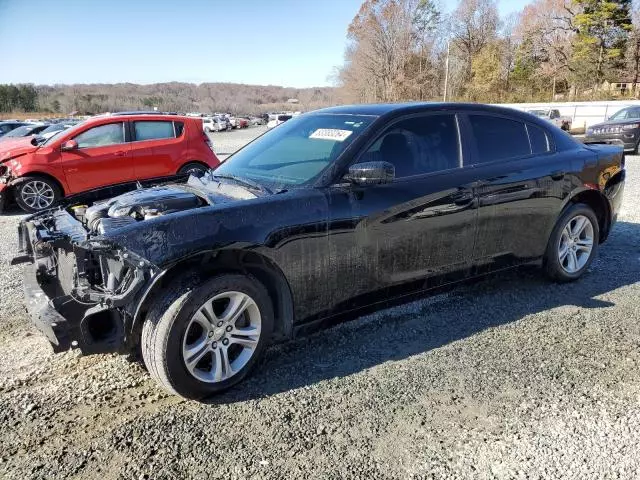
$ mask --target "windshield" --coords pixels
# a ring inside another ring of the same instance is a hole
[[[64,129],[65,128],[64,124],[54,124],[49,126],[39,133],[44,134],[59,131]]]
[[[616,120],[633,119],[640,118],[640,111],[636,108],[626,108],[617,112],[608,118],[611,120]]]
[[[529,113],[530,113],[536,116],[541,117],[547,117],[548,115],[548,111],[544,110],[529,110],[528,114]]]
[[[58,125],[53,125],[46,129],[40,133],[41,136],[52,131],[56,131],[53,127],[57,127],[57,134],[56,132],[44,142],[41,144],[44,145],[53,142],[63,131],[67,131],[69,127],[69,124],[56,124]],[[81,122],[77,124],[70,127],[72,130],[77,129],[85,122]]]
[[[308,183],[326,168],[374,121],[375,117],[367,116],[321,114],[312,114],[295,117],[263,135],[234,154],[215,170],[214,174],[234,175],[261,183],[265,183],[282,188]]]
[[[17,128],[11,131],[4,135],[4,137],[21,137],[29,135],[30,132],[35,128],[36,128],[36,125],[26,125]]]

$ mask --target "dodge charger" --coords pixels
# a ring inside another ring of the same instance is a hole
[[[477,104],[415,104],[339,106],[295,117],[242,148],[216,169],[178,181],[133,190],[107,200],[71,203],[27,217],[19,226],[20,251],[13,263],[25,263],[25,294],[30,315],[57,352],[77,347],[84,354],[109,352],[140,353],[150,375],[169,391],[190,398],[200,398],[225,390],[246,378],[271,343],[282,341],[347,316],[411,299],[447,284],[522,265],[537,265],[554,282],[570,282],[584,276],[610,232],[621,203],[625,177],[625,157],[621,146],[579,143],[558,128],[528,113]]]

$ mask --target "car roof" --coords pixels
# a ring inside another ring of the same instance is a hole
[[[454,110],[459,111],[470,110],[518,116],[524,114],[521,111],[511,108],[492,105],[473,103],[435,102],[411,102],[407,103],[390,103],[349,105],[325,108],[311,112],[321,114],[339,114],[362,115],[380,116],[390,114],[397,115],[432,111]]]
[[[104,123],[105,120],[120,120],[124,121],[141,120],[145,120],[186,121],[197,119],[201,117],[195,117],[179,116],[174,114],[154,113],[131,113],[127,112],[125,113],[118,113],[101,115],[89,118],[84,123],[88,125],[94,123]]]
[[[450,111],[459,112],[470,111],[475,113],[479,112],[490,113],[507,116],[521,121],[535,124],[546,129],[548,125],[546,121],[530,113],[513,108],[502,106],[474,103],[413,102],[411,103],[397,103],[350,105],[331,107],[311,112],[309,114],[332,114],[359,115],[381,117],[389,119],[409,114],[435,112],[441,111],[442,112]]]

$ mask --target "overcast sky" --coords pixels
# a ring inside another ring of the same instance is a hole
[[[329,85],[332,69],[342,63],[348,25],[360,7],[361,0],[149,0],[0,0],[0,83],[113,83],[117,82],[150,83],[169,81],[202,82],[227,82],[304,87]],[[528,0],[499,0],[502,15],[522,8]],[[451,8],[452,0],[442,0],[442,4]]]

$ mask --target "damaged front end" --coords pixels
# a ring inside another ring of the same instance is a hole
[[[25,268],[24,287],[28,311],[38,329],[44,333],[52,345],[55,353],[78,347],[84,354],[128,351],[131,347],[127,337],[128,327],[143,286],[155,276],[158,268],[139,256],[97,236],[92,236],[84,224],[68,210],[58,209],[37,214],[23,220],[19,226],[19,255],[13,259],[12,264],[30,263]]]

